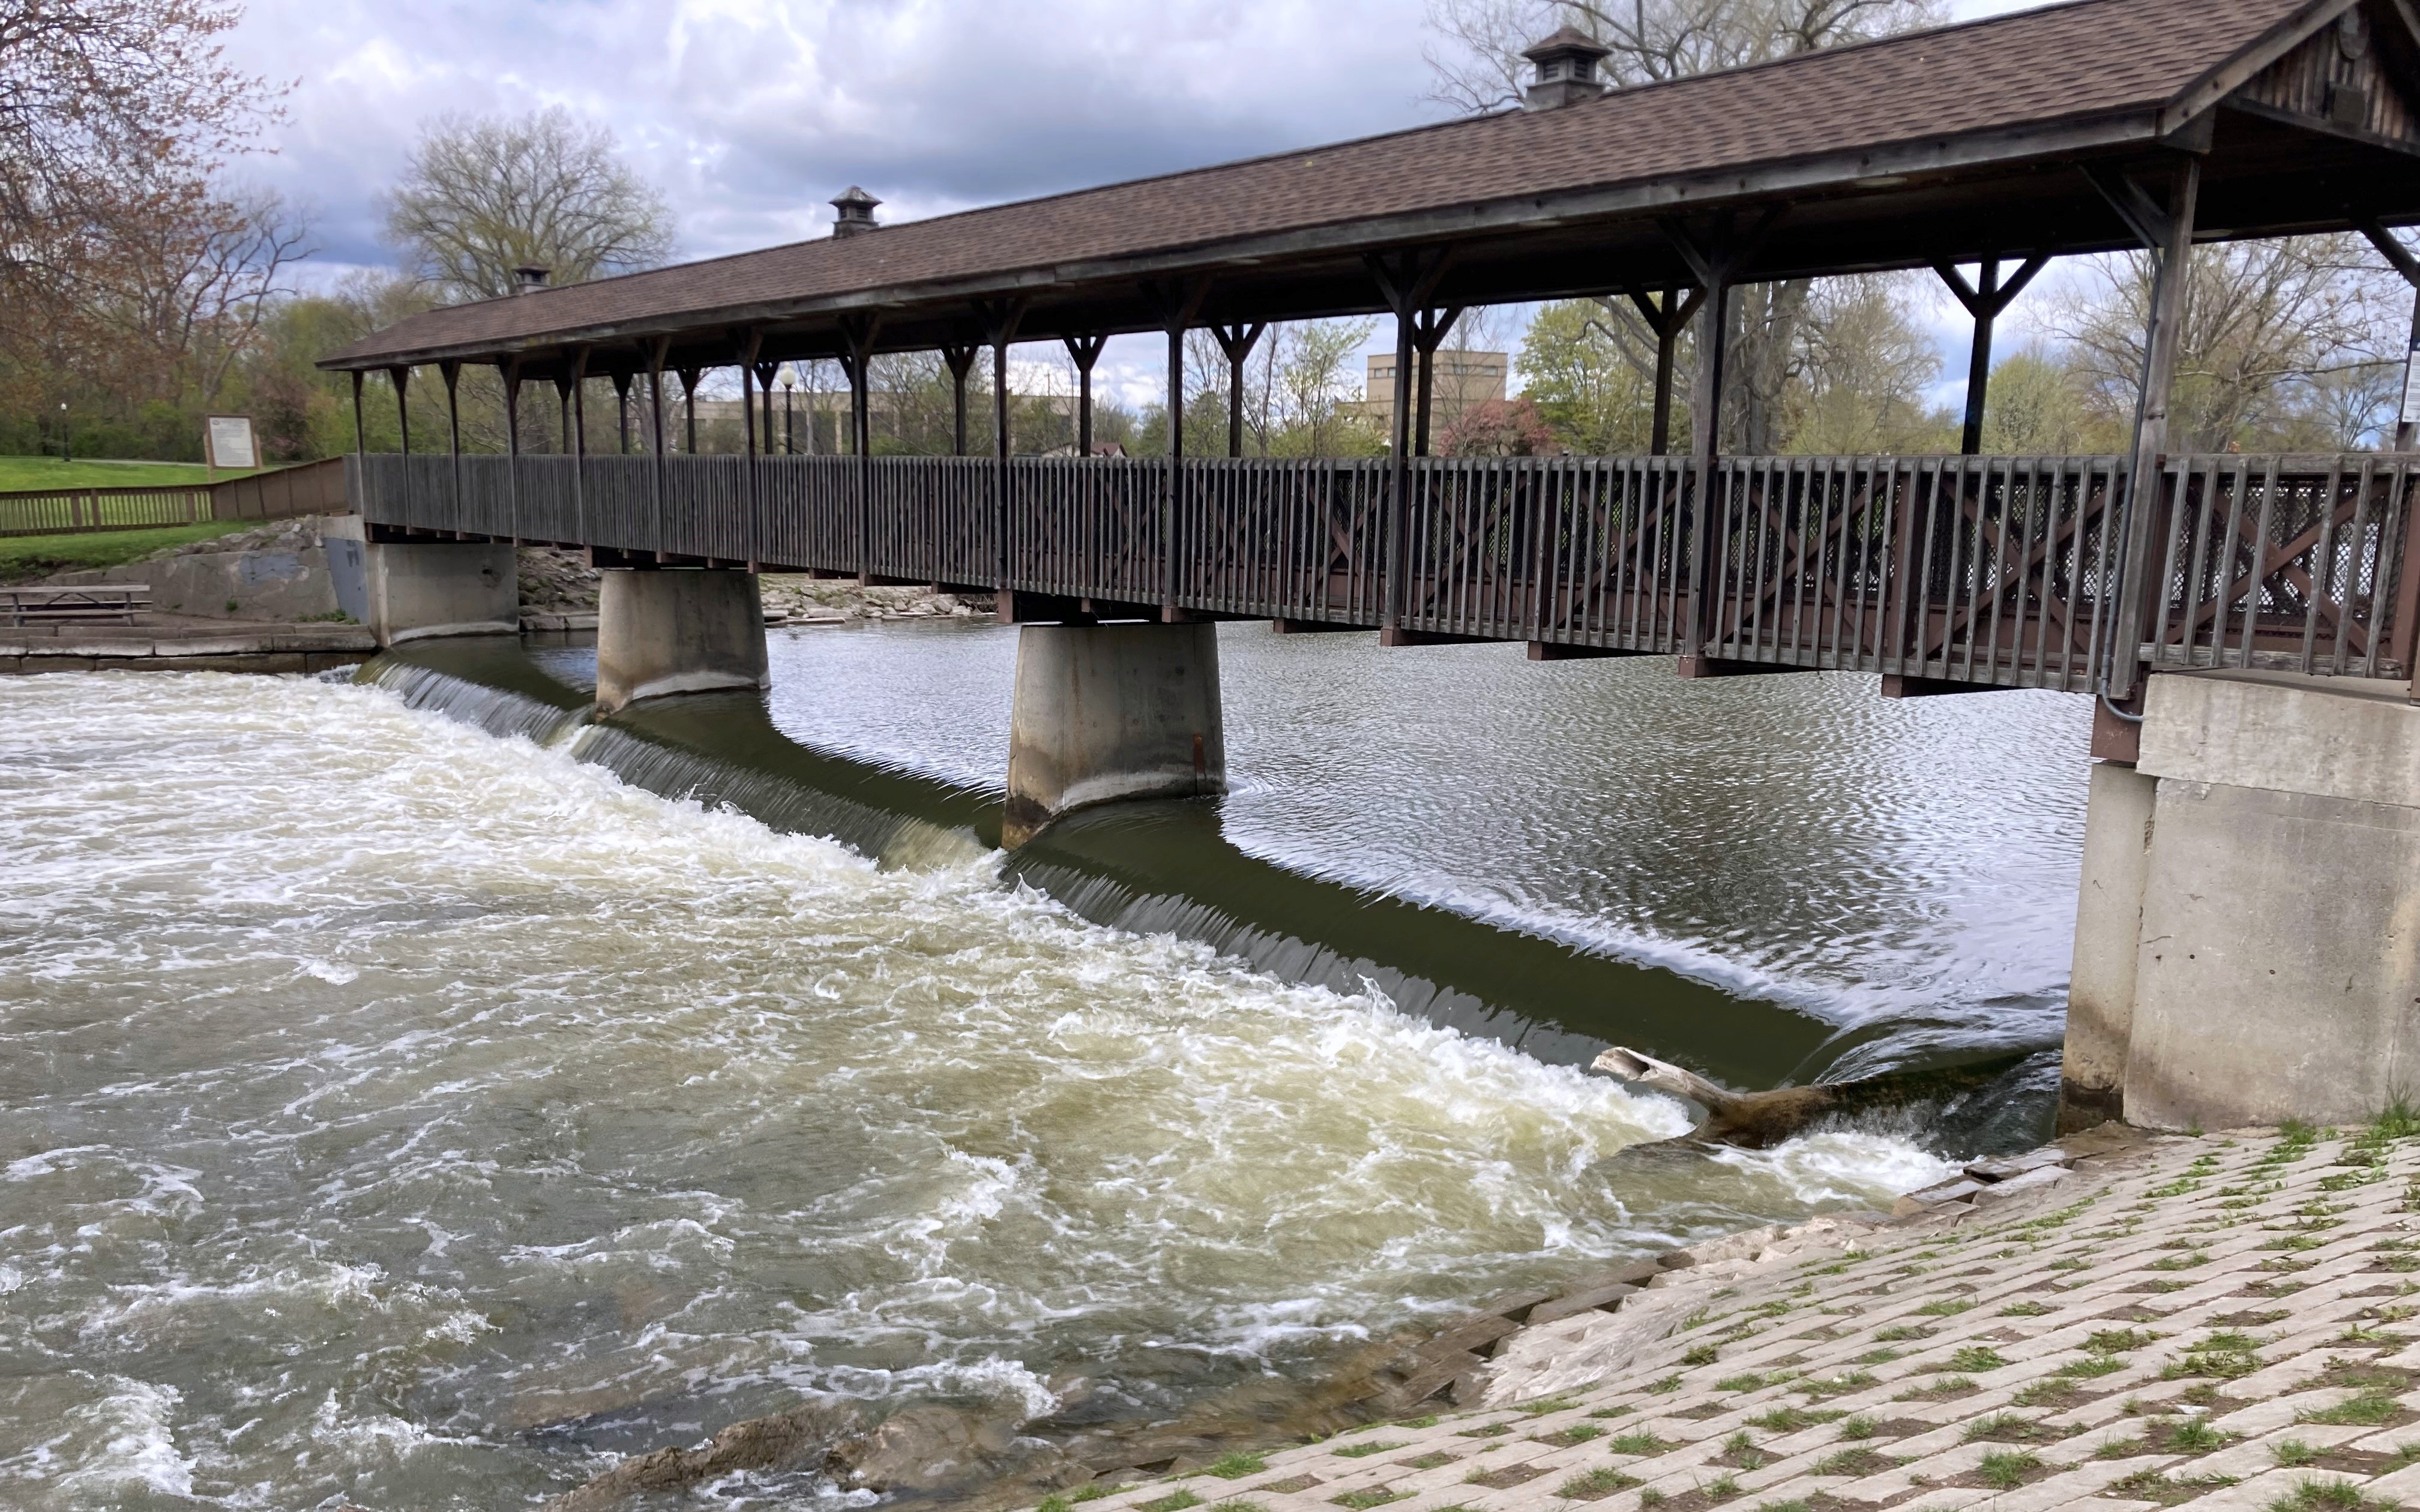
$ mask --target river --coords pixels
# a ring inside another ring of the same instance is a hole
[[[613,1461],[799,1401],[1004,1398],[1043,1412],[1086,1377],[1092,1413],[1161,1416],[1248,1379],[1306,1375],[1363,1339],[1489,1293],[1751,1223],[1881,1201],[1942,1171],[1940,1129],[1836,1130],[1677,1173],[1606,1165],[1619,1149],[1683,1127],[1674,1106],[1583,1075],[1574,1063],[1619,1035],[1741,1077],[2030,1052],[1998,1107],[1962,1136],[2008,1145],[2037,1122],[2062,983],[2083,781],[2081,702],[2021,693],[1883,705],[1860,681],[1807,675],[1684,687],[1659,661],[1532,665],[1490,646],[1379,653],[1363,638],[1222,632],[1232,797],[1097,820],[1010,864],[975,838],[1003,756],[1013,635],[982,626],[890,625],[776,634],[772,697],[666,706],[614,732],[550,717],[584,675],[582,651],[435,650],[373,686],[206,675],[51,676],[0,682],[0,1499],[28,1507],[489,1507],[542,1501]],[[716,1487],[716,1505],[829,1506],[861,1498],[799,1476]]]

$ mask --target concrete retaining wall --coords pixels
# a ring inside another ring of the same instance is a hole
[[[2123,1022],[2125,1052],[2114,1065],[2127,1121],[2164,1130],[2364,1119],[2397,1099],[2420,1101],[2420,713],[2403,685],[2247,672],[2154,676],[2149,686],[2140,763],[2133,780],[2095,779],[2077,949],[2079,1011],[2071,1023],[2067,1080],[2086,1092],[2111,1080],[2115,1026]],[[2144,783],[2156,784],[2140,864],[2131,992],[2116,961],[2128,903],[2125,836],[2140,832]]]

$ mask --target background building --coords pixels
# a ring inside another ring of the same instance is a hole
[[[1485,402],[1506,399],[1510,355],[1501,351],[1441,348],[1433,357],[1432,434],[1440,434],[1470,409]],[[1359,404],[1347,409],[1384,435],[1391,434],[1396,356],[1392,351],[1369,355],[1366,361],[1365,395]]]

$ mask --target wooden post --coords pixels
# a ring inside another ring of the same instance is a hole
[[[1629,291],[1629,299],[1657,339],[1657,360],[1654,380],[1650,455],[1668,455],[1678,338],[1702,303],[1703,289],[1668,287],[1661,292],[1660,301],[1641,291]]]
[[[1403,644],[1403,625],[1408,603],[1411,423],[1413,372],[1418,316],[1451,263],[1451,247],[1370,255],[1364,262],[1396,320],[1396,359],[1393,376],[1389,455],[1389,486],[1383,563],[1386,578],[1382,603],[1381,645]]]
[[[972,345],[953,344],[945,346],[940,349],[953,378],[954,403],[953,455],[963,456],[969,453],[969,420],[967,395],[967,382],[978,349]]]
[[[1978,278],[1971,286],[1954,265],[1945,262],[1935,264],[1935,270],[1973,318],[1974,324],[1961,455],[1980,455],[1983,426],[1991,369],[1995,319],[2047,264],[2047,255],[2037,255],[2027,259],[2005,284],[2000,279],[2000,259],[1985,258],[1978,266]]]
[[[616,397],[616,423],[617,455],[628,455],[630,441],[629,412],[629,394],[633,375],[627,367],[617,367],[611,376]]]
[[[2152,576],[2157,572],[2152,537],[2156,524],[2175,370],[2181,334],[2180,323],[2196,215],[2200,162],[2189,155],[2174,170],[2166,206],[2160,205],[2129,179],[2114,187],[2154,252],[2156,267],[2130,475],[2126,493],[2117,611],[2111,622],[2104,693],[2114,703],[2124,704],[2139,690],[2140,653],[2151,607]]]
[[[996,562],[996,590],[1005,590],[1009,576],[1009,495],[1008,466],[1011,454],[1010,414],[1008,386],[1008,349],[1018,312],[1010,314],[994,326],[990,333],[993,359],[994,486],[994,517]]]
[[[1239,322],[1231,326],[1213,326],[1212,331],[1228,361],[1230,372],[1228,456],[1235,458],[1242,456],[1243,423],[1243,393],[1246,364],[1251,352],[1266,330],[1265,323],[1244,324]]]
[[[463,520],[460,430],[458,390],[459,361],[448,360],[439,363],[447,399],[453,502],[452,517],[458,530]]]
[[[843,341],[841,363],[850,383],[850,418],[853,501],[852,513],[858,536],[861,584],[870,584],[872,578],[872,548],[870,440],[870,363],[883,317],[878,314],[844,316],[841,327]]]
[[[1412,455],[1424,457],[1431,454],[1431,434],[1434,391],[1434,355],[1463,312],[1457,305],[1436,310],[1420,310],[1415,316],[1413,335],[1418,357]]]
[[[363,397],[365,373],[358,368],[350,372],[353,409],[356,424],[356,455],[366,456],[365,423]]]
[[[652,538],[650,547],[658,562],[664,558],[666,487],[666,442],[661,381],[669,353],[670,336],[658,336],[647,348],[648,391],[651,424]]]
[[[411,472],[409,462],[410,454],[410,439],[408,395],[411,367],[399,365],[387,369],[397,399],[399,424],[399,453],[405,460],[400,464],[402,500],[409,518],[412,502]]]
[[[763,336],[761,329],[750,328],[741,340],[738,364],[742,385],[741,416],[746,436],[744,450],[748,505],[747,561],[748,570],[753,573],[762,558],[761,486],[755,398],[752,385],[756,374],[756,359],[761,348]]]
[[[694,455],[698,453],[697,421],[695,404],[696,392],[702,376],[702,369],[697,367],[685,367],[676,371],[683,384],[684,424],[684,455]]]
[[[517,356],[504,358],[499,364],[506,397],[507,444],[507,493],[514,540],[518,546],[523,534],[519,508],[519,470],[520,453],[519,399],[520,389],[520,359]]]
[[[1684,672],[1703,670],[1688,663],[1702,662],[1714,633],[1718,593],[1713,580],[1721,506],[1716,497],[1721,409],[1727,357],[1728,316],[1731,291],[1731,268],[1726,261],[1710,268],[1699,310],[1699,350],[1693,393],[1691,454],[1695,464],[1695,497],[1691,512],[1688,618],[1682,654]]]
[[[574,465],[572,471],[576,531],[584,542],[590,534],[585,517],[584,476],[585,440],[584,392],[589,348],[582,347],[574,349],[570,357],[567,377],[560,381],[567,401],[566,431]]]
[[[1172,622],[1178,618],[1177,601],[1180,571],[1177,533],[1180,522],[1179,500],[1182,488],[1183,428],[1185,399],[1183,343],[1187,325],[1182,319],[1171,323],[1167,330],[1168,368],[1167,412],[1168,466],[1161,513],[1160,543],[1163,554],[1162,619]]]
[[[1092,455],[1093,436],[1092,373],[1107,338],[1099,335],[1071,335],[1063,339],[1078,372],[1078,390],[1077,453],[1080,458]]]

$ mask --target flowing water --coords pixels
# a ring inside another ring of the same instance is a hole
[[[1041,1413],[1090,1378],[1088,1412],[1159,1416],[1269,1372],[1302,1378],[1365,1339],[1499,1290],[1746,1224],[1880,1201],[1942,1170],[1929,1134],[1837,1130],[1678,1171],[1607,1165],[1615,1150],[1682,1129],[1680,1113],[1568,1064],[1618,1032],[1735,1068],[1848,1065],[2039,1048],[2055,1018],[2082,770],[2073,711],[2028,694],[1889,707],[1830,677],[1677,690],[1619,662],[1536,668],[1474,648],[1380,655],[1336,639],[1224,636],[1233,799],[1103,817],[1010,864],[977,840],[1004,743],[1009,635],[924,626],[781,636],[771,705],[702,699],[604,729],[566,717],[581,654],[457,653],[451,671],[397,663],[383,687],[201,674],[10,678],[0,696],[0,1504],[36,1507],[493,1507],[539,1502],[613,1461],[802,1400],[1005,1400]],[[717,1486],[715,1504],[818,1506],[862,1499],[799,1477]]]

